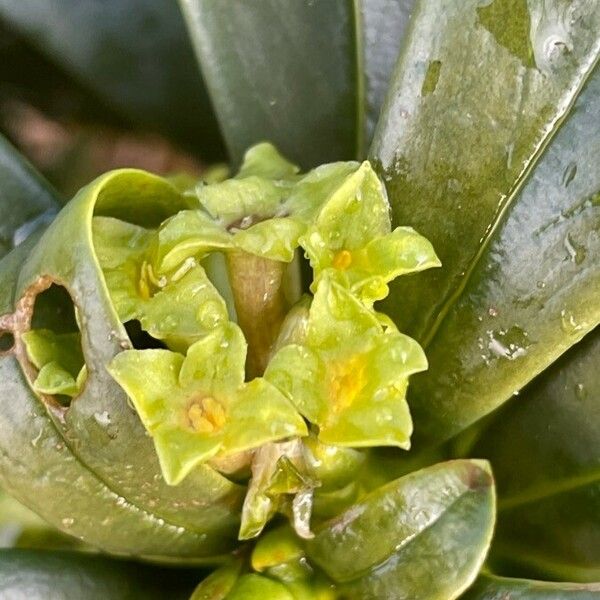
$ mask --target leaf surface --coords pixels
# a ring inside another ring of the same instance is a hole
[[[108,597],[112,600],[159,599],[167,597],[174,600],[183,600],[188,597],[194,585],[189,583],[190,575],[167,571],[159,568],[73,552],[49,552],[30,550],[0,550],[0,598],[28,598],[106,600]]]
[[[499,577],[483,574],[462,598],[466,600],[503,600],[507,599],[514,600],[593,600],[600,597],[600,585],[596,584],[585,585],[559,582],[560,583]]]
[[[493,464],[499,491],[499,512],[497,534],[494,546],[494,559],[518,566],[520,571],[531,575],[575,581],[597,581],[600,577],[600,526],[599,513],[600,471],[598,460],[600,453],[600,407],[598,403],[600,360],[600,331],[595,331],[571,350],[503,410],[482,431],[478,441],[471,453],[489,458]]]
[[[598,303],[593,300],[599,286],[600,270],[592,257],[598,253],[598,195],[600,188],[597,160],[600,131],[599,75],[592,74],[600,49],[600,7],[596,2],[553,0],[543,6],[518,9],[524,3],[495,0],[483,9],[473,0],[464,2],[418,3],[371,152],[387,184],[396,224],[411,226],[431,241],[443,268],[396,283],[383,309],[396,319],[399,328],[424,343],[431,367],[427,375],[416,378],[409,397],[418,440],[440,442],[495,409],[594,327],[600,318]]]
[[[239,164],[246,149],[253,144],[264,140],[272,142],[288,157],[306,167],[338,159],[354,158],[357,154],[357,120],[362,100],[358,96],[355,27],[352,3],[335,0],[313,3],[273,0],[249,4],[243,1],[213,2],[209,0],[181,0],[181,4],[218,117],[233,162]]]
[[[494,521],[495,502],[493,481],[487,463],[479,461],[451,461],[418,471],[385,485],[316,530],[316,538],[307,544],[309,558],[322,568],[341,588],[348,598],[372,599],[381,598],[414,600],[436,598],[452,599],[457,597],[474,579],[485,557],[491,538]]]
[[[0,258],[6,254],[36,230],[48,224],[53,218],[60,206],[61,202],[58,194],[8,142],[5,138],[0,135]]]

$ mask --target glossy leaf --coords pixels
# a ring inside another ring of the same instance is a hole
[[[82,347],[89,371],[85,387],[67,409],[33,393],[13,352],[0,356],[0,370],[3,383],[0,416],[0,483],[10,493],[61,530],[85,538],[89,543],[110,551],[171,559],[197,560],[231,550],[237,531],[243,490],[207,466],[201,465],[178,488],[169,487],[163,480],[154,448],[135,412],[129,407],[126,395],[103,367],[118,353],[131,344],[110,300],[92,244],[92,214],[129,219],[141,226],[153,227],[178,210],[188,208],[188,203],[168,182],[138,171],[126,170],[107,174],[83,189],[45,232],[37,245],[28,242],[3,260],[0,310],[4,315],[14,312],[15,302],[25,294],[38,292],[52,280],[65,285],[75,305],[82,334]],[[15,334],[19,349],[20,328]]]
[[[466,600],[592,600],[600,598],[600,584],[585,585],[568,583],[562,583],[505,578],[489,575],[485,575],[480,577],[464,596],[460,596]]]
[[[380,111],[384,101],[388,86],[408,25],[416,0],[360,0],[355,2],[356,9],[359,13],[360,25],[362,36],[363,61],[362,66],[364,76],[366,111],[366,137],[367,143],[371,140],[379,118]]]
[[[511,7],[522,4],[495,0],[487,12],[474,1],[437,4],[421,2],[412,22],[409,38],[394,77],[394,83],[372,152],[383,172],[397,224],[411,225],[432,242],[444,268],[397,284],[383,309],[395,318],[400,328],[424,342],[431,366],[427,376],[416,378],[409,398],[419,439],[440,442],[499,406],[599,322],[598,305],[593,299],[600,274],[592,259],[599,239],[594,232],[599,214],[595,198],[600,189],[595,159],[599,137],[598,75],[589,79],[600,50],[600,10],[597,3],[579,0],[571,5],[560,0],[550,2],[545,13],[538,8],[513,12]],[[512,54],[503,29],[510,22],[513,39],[523,30],[525,19],[531,22],[533,68],[526,58],[528,49]],[[573,111],[571,106],[587,79],[589,83]],[[571,115],[553,139],[563,117]],[[437,84],[430,94],[421,89],[433,84]],[[476,69],[470,56],[480,56]]]
[[[51,222],[60,207],[61,201],[59,195],[4,138],[0,135],[0,257],[2,257],[36,230],[41,228]]]
[[[188,598],[193,586],[190,575],[149,566],[109,559],[99,556],[70,552],[50,552],[27,550],[0,550],[0,598],[41,598],[101,600],[134,600],[138,598],[153,599],[171,598],[175,600]]]
[[[385,485],[316,530],[316,538],[307,544],[308,556],[336,582],[340,583],[344,597],[364,600],[381,598],[414,600],[436,598],[452,599],[457,597],[475,578],[484,559],[491,540],[495,508],[494,485],[487,463],[479,461],[451,461],[418,471]]]
[[[0,548],[23,548],[46,549],[70,549],[84,546],[79,540],[63,534],[51,526],[38,516],[4,492],[0,490]]]
[[[470,453],[491,458],[498,483],[499,497],[499,512],[498,527],[493,556],[496,560],[519,566],[520,571],[531,575],[577,581],[597,581],[600,577],[600,529],[598,496],[600,488],[600,474],[598,470],[600,413],[598,402],[600,363],[600,336],[597,330],[576,346],[513,401],[479,434],[479,440]]]
[[[168,0],[110,0],[99,3],[93,0],[1,0],[0,17],[27,38],[41,51],[78,81],[94,92],[97,98],[133,124],[165,134],[211,158],[222,158],[223,149],[216,121],[187,37],[183,20],[175,2]]]
[[[258,4],[241,1],[215,2],[208,0],[181,0],[181,4],[232,160],[238,165],[246,148],[263,140],[271,141],[295,162],[307,168],[334,160],[355,158],[362,150],[362,100],[357,83],[357,47],[353,3],[337,0],[312,3],[268,0]]]

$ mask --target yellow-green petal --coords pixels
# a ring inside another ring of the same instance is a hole
[[[271,143],[263,142],[253,146],[246,151],[238,174],[235,178],[245,178],[251,176],[259,176],[263,178],[276,180],[290,178],[296,175],[299,171],[299,167],[293,164],[283,157]]]
[[[241,330],[235,323],[227,322],[215,329],[203,338],[192,345],[188,350],[179,375],[179,381],[182,388],[190,389],[202,387],[205,391],[229,393],[238,389],[244,383],[247,344]]]
[[[236,247],[248,253],[273,260],[284,262],[291,262],[295,255],[295,251],[299,244],[298,240],[307,227],[299,220],[292,218],[273,218],[254,225],[247,229],[241,230],[236,232],[233,239]]]
[[[194,431],[166,426],[160,428],[152,434],[164,479],[168,485],[178,485],[194,468],[215,456],[218,452],[222,443],[222,437],[220,433],[210,434],[206,433],[200,434]]]
[[[343,352],[348,343],[353,343],[362,339],[367,335],[377,334],[382,331],[379,321],[372,310],[365,307],[350,293],[334,281],[324,278],[318,285],[310,310],[308,328],[307,345],[327,351]]]
[[[185,406],[185,396],[179,385],[179,375],[184,358],[181,354],[161,349],[150,349],[146,350],[127,350],[116,355],[106,368],[112,376],[126,392],[147,430],[151,433],[162,425],[168,424],[175,426],[179,423],[181,418],[177,409],[183,410]]]
[[[265,372],[264,377],[280,390],[310,422],[315,423],[323,422],[326,418],[328,411],[327,401],[322,390],[327,375],[326,366],[316,351],[308,347],[295,344],[290,344],[280,349],[271,360]]]
[[[215,221],[226,227],[238,225],[243,228],[245,224],[248,224],[278,215],[281,210],[282,201],[292,183],[275,182],[271,180],[256,176],[250,176],[242,179],[230,179],[219,183],[208,185],[201,185],[196,188],[196,195],[201,205]]]
[[[232,453],[239,452],[260,446],[266,443],[296,436],[304,436],[308,434],[306,424],[292,403],[274,386],[264,379],[258,378],[240,388],[229,408],[228,422],[224,430],[223,452]]]
[[[228,248],[232,246],[231,236],[223,226],[215,223],[213,219],[202,210],[185,210],[178,213],[163,223],[158,231],[158,241],[153,260],[157,273],[162,274],[176,270],[186,259],[194,257],[200,260],[208,253],[214,250]]]

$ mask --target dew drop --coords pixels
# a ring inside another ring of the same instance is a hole
[[[487,333],[488,338],[487,347],[490,353],[489,358],[504,358],[512,361],[524,356],[527,354],[527,349],[531,344],[527,333],[518,326],[514,326],[509,329],[496,331],[489,330]]]
[[[106,411],[102,411],[104,412],[98,412],[94,413],[94,417],[96,421],[100,426],[105,427],[109,426],[111,423],[110,414]]]
[[[587,395],[587,391],[583,383],[577,383],[575,386],[575,393],[578,399],[583,400],[585,399]]]
[[[66,517],[61,520],[62,525],[66,528],[70,528],[74,523],[75,521],[74,519],[70,517]]]
[[[575,334],[583,329],[583,325],[578,322],[572,312],[566,309],[562,309],[560,314],[561,320],[561,327],[564,332],[568,334]]]

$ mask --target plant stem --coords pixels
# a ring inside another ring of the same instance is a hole
[[[233,293],[238,322],[246,338],[248,345],[248,354],[246,362],[246,372],[249,379],[262,375],[268,363],[270,353],[288,308],[283,286],[287,264],[282,262],[260,257],[241,251],[234,251],[227,254],[227,262],[231,288]]]

